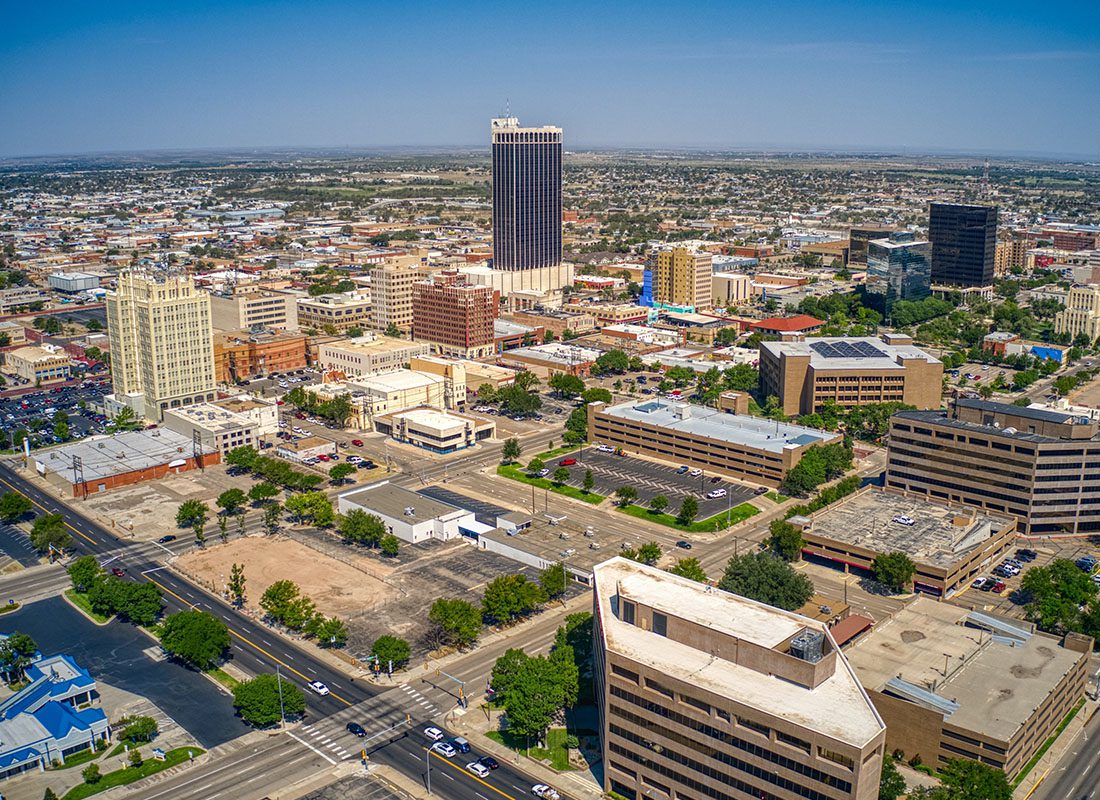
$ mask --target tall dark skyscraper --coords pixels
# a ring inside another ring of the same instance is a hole
[[[929,219],[929,238],[931,245],[932,284],[964,287],[992,286],[994,280],[994,264],[998,207],[940,203],[931,203]]]
[[[492,119],[492,157],[494,270],[519,271],[556,266],[562,261],[562,129],[557,127],[521,128],[516,117]]]

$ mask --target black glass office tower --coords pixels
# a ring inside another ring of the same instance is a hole
[[[554,127],[521,128],[516,117],[492,119],[493,246],[494,250],[493,268],[497,270],[518,271],[555,266],[561,263],[562,255],[562,129]]]
[[[990,286],[994,283],[994,264],[998,210],[997,206],[982,206],[940,203],[931,203],[929,218],[929,238],[931,245],[932,284],[965,287]]]

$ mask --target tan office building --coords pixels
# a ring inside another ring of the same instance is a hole
[[[425,265],[421,256],[401,256],[374,267],[370,270],[372,299],[371,325],[374,329],[383,331],[392,325],[403,331],[411,330],[413,323],[413,309],[414,285],[428,276],[430,272]]]
[[[778,486],[811,446],[843,441],[841,434],[735,413],[736,404],[729,404],[726,410],[659,400],[649,400],[611,406],[598,402],[588,404],[588,440],[675,463],[700,468],[710,474],[720,474],[773,487]]]
[[[352,291],[347,293],[331,294],[297,299],[297,308],[298,322],[301,327],[344,333],[353,328],[366,329],[371,325],[372,301],[371,295],[363,291]]]
[[[653,300],[657,303],[673,306],[691,306],[697,309],[713,306],[712,295],[713,256],[709,253],[696,252],[682,246],[654,252],[651,259],[651,266],[653,277]]]
[[[319,345],[318,363],[325,371],[339,371],[348,376],[373,374],[403,368],[413,357],[430,355],[430,347],[428,343],[368,334],[351,340],[341,340]]]
[[[248,331],[259,328],[294,331],[298,330],[298,297],[293,294],[260,290],[241,291],[231,294],[211,294],[211,311],[213,328],[223,331]]]
[[[902,411],[891,418],[885,486],[1014,516],[1022,533],[1031,535],[1053,533],[1091,534],[1100,531],[1100,438],[1096,421],[1055,410],[1026,408],[976,399],[959,399],[950,411]]]
[[[712,297],[713,305],[723,308],[732,305],[737,305],[752,301],[752,289],[750,276],[738,273],[725,272],[714,274],[711,279],[712,285]]]
[[[35,385],[68,380],[71,373],[70,367],[71,361],[69,354],[62,348],[51,345],[44,346],[30,346],[17,348],[4,354],[4,363],[6,370]]]
[[[886,735],[884,723],[824,623],[618,557],[594,567],[595,676],[601,735],[605,790],[631,800],[646,798],[737,800],[874,800],[877,796]]]
[[[919,597],[854,641],[845,653],[887,726],[886,748],[903,752],[905,761],[916,758],[929,767],[939,768],[952,759],[969,759],[1003,770],[1011,782],[1084,695],[1093,639],[1075,633],[1060,638],[1037,631],[1032,624]]]
[[[887,402],[901,402],[923,409],[938,408],[941,403],[943,363],[915,347],[909,337],[896,334],[887,334],[881,339],[870,337],[848,338],[810,338],[800,341],[762,342],[760,349],[760,379],[763,395],[778,397],[784,415],[810,414],[822,410],[827,399],[842,407],[847,407]]]
[[[127,271],[119,275],[116,289],[105,296],[112,365],[113,394],[112,407],[128,406],[149,419],[160,421],[165,410],[215,399],[215,378],[209,294],[196,290],[191,276],[179,274]]]
[[[1072,287],[1067,294],[1064,309],[1056,314],[1054,325],[1055,334],[1067,333],[1072,339],[1083,333],[1094,343],[1100,335],[1100,286],[1093,284]]]

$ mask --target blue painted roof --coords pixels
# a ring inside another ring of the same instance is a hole
[[[41,750],[34,746],[28,746],[17,750],[6,753],[0,753],[0,768],[5,768],[19,764],[42,755]]]

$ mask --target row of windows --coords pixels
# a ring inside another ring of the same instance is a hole
[[[649,712],[729,746],[814,780],[847,791],[851,788],[850,782],[815,768],[799,760],[785,756],[759,744],[754,743],[650,701],[612,685],[611,694]],[[664,735],[677,741],[684,738],[679,734],[661,727],[642,717],[613,704],[609,706],[614,714],[648,730],[658,730]],[[750,728],[765,737],[769,736],[770,728],[737,715],[738,726]],[[780,740],[809,754],[810,744],[798,738],[776,731],[777,736],[786,736],[790,741]],[[851,759],[842,756],[828,759],[850,770],[853,765]],[[692,747],[702,752],[710,753],[710,749],[704,749],[702,745],[693,742]]]

